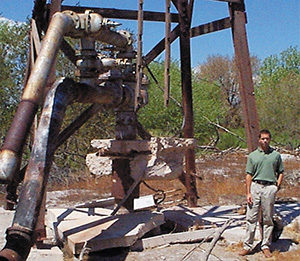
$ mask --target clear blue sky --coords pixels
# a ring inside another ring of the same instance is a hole
[[[250,54],[257,55],[261,60],[273,54],[278,54],[292,45],[300,47],[300,0],[245,0],[248,22],[246,27]],[[203,63],[209,55],[215,55],[219,54],[233,56],[233,47],[230,28],[222,31],[197,37],[192,39],[192,66]],[[194,26],[220,19],[228,16],[228,10],[226,2],[208,0],[195,0],[194,14],[192,24]],[[28,16],[30,19],[34,0],[0,0],[0,12],[1,16],[17,21],[25,21]],[[102,0],[66,0],[62,3],[66,5],[74,5],[79,2],[81,6],[89,6],[126,9],[137,9],[138,0],[119,1],[115,0],[106,1]],[[145,22],[144,27],[144,54],[146,54],[160,39],[164,37],[164,24],[157,22]],[[144,10],[151,11],[164,11],[165,0],[144,0]],[[123,25],[119,28],[129,28],[136,32],[137,30],[137,23],[133,21],[126,21],[122,20]],[[179,56],[178,47],[178,40],[172,44],[172,57],[177,60]],[[160,59],[164,59],[164,54],[162,54]]]

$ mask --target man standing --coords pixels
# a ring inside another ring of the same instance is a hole
[[[283,174],[284,168],[282,159],[279,153],[270,147],[271,135],[268,130],[261,130],[259,136],[259,148],[251,153],[248,158],[246,169],[246,187],[247,205],[246,228],[246,236],[244,242],[244,249],[238,254],[242,256],[249,254],[253,248],[254,237],[260,209],[261,207],[262,215],[262,237],[261,248],[266,258],[272,257],[269,247],[271,243],[273,226],[273,222],[272,218],[274,213],[274,208],[276,192],[279,190],[283,179]]]

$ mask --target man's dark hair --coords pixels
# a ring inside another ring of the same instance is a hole
[[[271,139],[271,134],[269,130],[265,129],[264,129],[262,130],[261,130],[259,134],[259,138],[261,138],[261,134],[268,134]]]

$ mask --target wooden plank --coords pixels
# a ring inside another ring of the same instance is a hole
[[[97,13],[106,18],[126,19],[131,20],[137,20],[138,18],[138,11],[110,8],[98,8],[94,7],[74,6],[64,5],[61,7],[62,11],[69,10],[71,10],[78,13],[84,13],[86,9],[87,10],[92,10],[96,13]],[[164,22],[165,20],[165,14],[164,12],[160,12],[144,11],[144,21],[151,21]],[[178,14],[175,13],[171,13],[171,21],[175,23],[178,23]]]

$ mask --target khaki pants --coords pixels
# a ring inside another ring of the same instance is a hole
[[[253,200],[253,204],[247,206],[246,227],[246,236],[244,242],[244,248],[248,250],[253,249],[253,245],[256,227],[259,215],[260,206],[262,211],[262,242],[261,247],[262,249],[269,248],[271,243],[273,226],[273,222],[272,218],[274,213],[274,208],[275,200],[277,189],[277,185],[261,185],[252,181],[251,188],[251,192]]]

